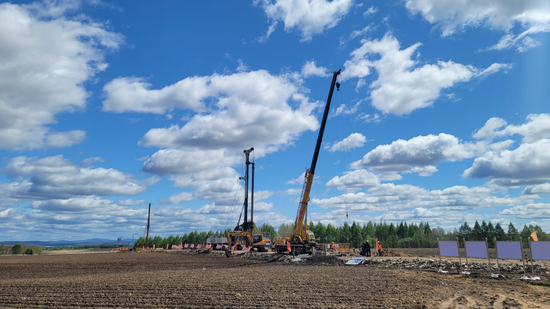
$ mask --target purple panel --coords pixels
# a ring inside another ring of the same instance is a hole
[[[465,241],[465,245],[467,257],[476,258],[486,258],[488,257],[487,253],[487,249],[486,242],[484,241]]]
[[[519,241],[497,241],[496,243],[498,254],[498,258],[501,259],[517,259],[521,260],[522,256],[521,245]]]
[[[448,256],[457,257],[459,256],[457,242],[455,241],[439,241],[439,245],[440,255],[443,256]]]
[[[534,260],[550,260],[550,242],[548,241],[539,241],[537,242],[530,242],[532,258]]]

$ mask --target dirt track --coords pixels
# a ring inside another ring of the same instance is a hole
[[[88,307],[157,308],[321,308],[550,308],[550,289],[546,286],[533,286],[517,279],[495,280],[485,277],[475,278],[423,271],[376,267],[352,266],[329,266],[312,263],[296,264],[285,262],[272,262],[235,257],[228,259],[221,255],[207,254],[187,254],[179,252],[129,252],[108,254],[79,254],[40,256],[0,256],[0,308]]]

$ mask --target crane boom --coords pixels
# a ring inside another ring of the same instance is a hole
[[[337,84],[339,90],[339,84],[336,83],[337,77],[341,72],[341,68],[340,70],[333,72],[333,77],[328,97],[323,116],[315,149],[310,169],[305,172],[305,182],[300,203],[299,211],[298,212],[295,223],[295,230],[294,237],[299,236],[303,239],[307,239],[305,234],[307,229],[303,227],[308,205],[310,193],[313,181],[315,170],[320,149],[327,119],[329,113],[331,101],[335,85]]]

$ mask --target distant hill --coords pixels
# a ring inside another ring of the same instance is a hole
[[[96,238],[84,240],[69,240],[47,241],[0,241],[0,244],[12,245],[20,243],[27,245],[37,245],[43,247],[60,247],[75,246],[98,245],[104,245],[117,244],[117,240],[113,240]],[[131,243],[131,239],[122,239],[122,244],[127,245]]]

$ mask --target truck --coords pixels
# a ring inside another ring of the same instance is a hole
[[[323,135],[330,108],[330,105],[335,85],[337,87],[337,91],[339,91],[340,84],[336,82],[337,76],[341,73],[341,69],[333,72],[333,76],[326,105],[325,108],[311,165],[309,169],[306,169],[304,183],[300,200],[299,206],[294,225],[295,230],[292,234],[286,237],[279,237],[274,240],[272,247],[277,253],[281,253],[285,252],[301,254],[306,253],[311,253],[317,246],[316,238],[313,232],[307,229],[307,208],[310,197],[310,193],[313,182],[315,170],[320,149]]]

